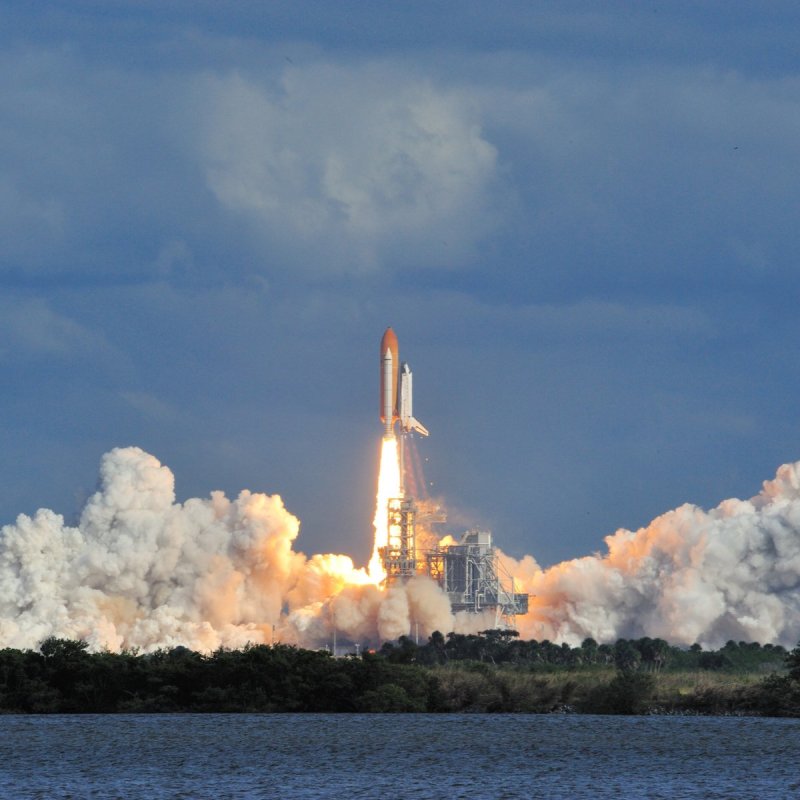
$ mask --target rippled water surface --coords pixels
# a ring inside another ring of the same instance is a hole
[[[547,798],[800,798],[800,721],[771,719],[498,715],[115,715],[107,716],[0,716],[0,798],[293,798]]]

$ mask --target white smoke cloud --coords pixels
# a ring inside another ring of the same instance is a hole
[[[99,490],[89,499],[75,528],[54,512],[42,509],[32,517],[23,515],[0,531],[0,647],[35,647],[47,636],[85,638],[93,649],[152,648],[186,645],[203,651],[277,639],[311,646],[330,641],[332,627],[351,641],[390,639],[416,633],[425,638],[435,630],[468,633],[495,626],[494,615],[452,614],[447,597],[433,580],[421,575],[387,591],[376,586],[343,555],[316,555],[309,558],[293,549],[300,522],[285,509],[280,497],[242,491],[235,500],[214,491],[209,498],[175,502],[173,473],[150,455],[135,447],[115,449],[102,458]],[[760,494],[748,501],[727,500],[709,512],[687,504],[660,517],[638,532],[622,530],[607,538],[608,554],[568,561],[543,571],[532,557],[500,559],[515,577],[516,589],[531,592],[531,613],[516,619],[523,637],[578,643],[588,635],[605,642],[621,637],[659,636],[673,643],[717,646],[729,639],[794,644],[800,637],[800,462],[783,466]]]
[[[4,526],[0,543],[0,640],[5,646],[30,647],[48,635],[86,639],[93,648],[152,647],[181,643],[205,649],[262,640],[265,626],[278,621],[285,593],[306,559],[290,548],[300,526],[278,498],[243,491],[233,502],[217,491],[207,500],[192,499],[183,504],[175,504],[173,473],[137,447],[113,450],[102,459],[100,489],[89,500],[76,527],[65,526],[63,517],[42,509],[31,519],[22,514],[15,525]]]
[[[309,559],[292,548],[299,531],[299,520],[286,510],[280,497],[242,491],[234,501],[215,491],[208,499],[191,499],[181,504],[175,502],[173,474],[155,458],[136,447],[111,450],[101,461],[100,488],[87,502],[76,528],[66,525],[62,516],[40,509],[33,518],[23,515],[0,532],[0,647],[35,647],[48,636],[86,639],[93,649],[139,648],[145,650],[181,644],[205,651],[218,647],[270,641],[273,635],[284,641],[312,645],[328,641],[332,626],[353,640],[393,638],[410,631],[410,612],[426,635],[438,627],[448,630],[449,604],[437,586],[429,579],[415,579],[408,588],[386,593],[366,583],[366,576],[345,555],[315,555]]]
[[[730,499],[708,512],[688,504],[666,513],[636,532],[621,530],[606,538],[609,553],[565,562],[544,571],[530,570],[508,558],[505,562],[532,594],[532,613],[521,621],[522,635],[576,643],[589,636],[604,642],[621,637],[658,636],[677,644],[699,643],[716,648],[729,639],[794,644],[800,639],[800,462],[781,466],[775,479],[764,483],[763,491],[749,501]]]

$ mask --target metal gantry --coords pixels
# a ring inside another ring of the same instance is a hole
[[[463,611],[478,613],[494,610],[499,624],[500,618],[509,619],[528,611],[528,595],[515,592],[513,579],[500,565],[490,532],[476,529],[465,533],[457,544],[438,547],[428,553],[428,562],[432,564],[431,574],[436,573],[441,586],[448,595],[453,612]],[[510,588],[507,588],[506,581],[510,581]]]
[[[388,501],[388,542],[386,546],[379,549],[379,554],[382,560],[388,584],[400,579],[409,578],[417,574],[416,545],[415,540],[415,515],[416,509],[413,500],[409,498],[393,498]]]
[[[415,538],[416,508],[414,501],[409,498],[394,498],[388,502],[388,544],[379,550],[388,584],[420,574],[428,575],[438,583],[448,596],[453,612],[483,613],[494,611],[495,625],[499,626],[502,621],[512,625],[516,615],[528,613],[528,594],[516,592],[513,579],[500,565],[490,532],[476,529],[467,531],[456,544],[440,545],[422,552],[417,551]]]

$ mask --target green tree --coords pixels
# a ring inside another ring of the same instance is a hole
[[[437,630],[430,635],[427,644],[419,648],[417,658],[418,662],[427,665],[442,664],[446,662],[448,658],[445,639],[441,632]]]
[[[403,687],[393,683],[387,683],[374,690],[368,690],[362,695],[358,703],[358,709],[363,712],[382,713],[415,712],[422,712],[426,710],[424,702],[420,697],[412,698]]]
[[[582,663],[593,664],[598,662],[598,644],[595,639],[589,637],[584,639],[580,648]]]
[[[614,662],[617,669],[622,673],[628,673],[635,672],[640,666],[642,659],[640,651],[630,642],[621,638],[614,646]]]
[[[800,681],[800,642],[796,647],[785,656],[785,663],[789,670],[789,679],[795,681]]]
[[[620,714],[643,714],[648,710],[653,694],[655,684],[653,676],[644,673],[624,672],[616,676],[608,686],[607,700],[609,713]]]

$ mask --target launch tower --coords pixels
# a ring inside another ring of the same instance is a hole
[[[517,615],[525,615],[528,610],[528,594],[515,592],[514,578],[501,567],[490,531],[474,530],[466,531],[457,544],[439,545],[425,553],[427,574],[436,579],[448,596],[453,612],[464,611],[479,613],[492,609],[498,617],[513,619]]]
[[[416,575],[427,575],[436,581],[447,595],[453,612],[483,613],[495,612],[495,626],[500,626],[502,620],[511,624],[516,616],[526,614],[528,610],[528,594],[516,592],[513,577],[501,567],[490,531],[474,530],[467,531],[456,544],[439,544],[429,549],[418,551],[416,544],[416,504],[412,498],[394,498],[388,502],[388,545],[379,550],[388,585],[404,581]]]
[[[416,507],[414,501],[410,498],[391,498],[388,503],[388,544],[378,550],[387,578],[387,583],[392,583],[399,579],[407,579],[417,574],[415,525]]]

